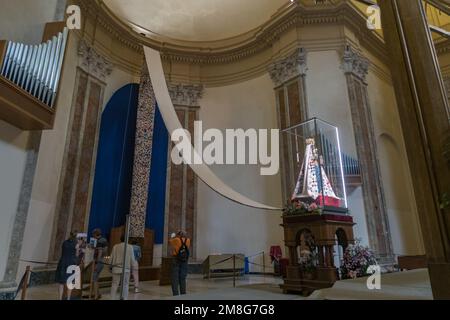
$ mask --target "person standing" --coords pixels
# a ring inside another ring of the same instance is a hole
[[[139,286],[139,263],[142,257],[142,252],[137,240],[133,240],[132,243],[133,251],[136,262],[136,266],[132,270],[132,274],[134,282],[134,292],[136,293],[140,293]]]
[[[133,247],[127,243],[125,251],[125,238],[123,234],[121,238],[121,243],[114,246],[111,255],[111,270],[113,277],[111,291],[111,300],[117,300],[117,293],[121,280],[123,269],[124,261],[125,259],[125,273],[123,277],[124,282],[123,284],[124,290],[123,295],[123,299],[127,300],[128,298],[129,285],[131,269],[132,270],[137,267],[137,263],[134,256]]]
[[[172,290],[174,296],[178,296],[179,294],[184,295],[186,294],[186,280],[188,272],[188,262],[190,255],[190,240],[187,236],[186,232],[180,230],[176,235],[172,233],[172,236],[169,242],[170,247],[173,258],[172,270],[171,274]]]
[[[80,261],[79,261],[81,241],[77,239],[77,232],[73,231],[70,235],[69,239],[63,242],[61,256],[57,267],[55,279],[59,286],[59,300],[63,300],[64,294],[64,289],[67,287],[67,296],[67,300],[70,300],[72,291],[67,286],[67,282],[69,277],[72,275],[68,273],[68,268],[72,266],[78,266]]]
[[[93,277],[94,299],[97,300],[101,299],[101,295],[99,293],[99,281],[100,275],[104,268],[104,258],[108,253],[108,241],[102,235],[101,229],[95,229],[92,233],[93,240],[95,238],[94,255],[94,259],[95,267]]]

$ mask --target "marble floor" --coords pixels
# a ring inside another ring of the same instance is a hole
[[[140,285],[140,293],[136,294],[130,289],[129,300],[150,300],[167,299],[212,300],[275,300],[297,299],[302,297],[295,295],[285,295],[279,287],[282,281],[279,277],[256,275],[248,275],[237,278],[236,284],[236,288],[233,287],[233,278],[205,279],[200,275],[190,275],[188,278],[188,295],[182,297],[174,298],[172,295],[170,286],[159,286],[158,281],[142,282]],[[45,285],[37,287],[30,288],[27,293],[27,300],[53,300],[57,299],[58,285]],[[110,300],[110,292],[109,288],[101,288],[102,300]]]
[[[367,285],[367,278],[339,281],[331,288],[317,291],[307,298],[297,295],[283,294],[279,286],[282,282],[281,278],[271,276],[253,275],[247,275],[236,280],[236,288],[233,288],[233,278],[205,279],[200,275],[189,275],[188,280],[188,296],[172,297],[170,286],[159,286],[158,281],[144,282],[140,284],[140,293],[136,294],[130,291],[129,300],[158,300],[162,299],[187,300],[311,300],[376,300],[380,299],[387,300],[428,300],[433,298],[427,269],[418,270],[388,274],[383,274],[381,278],[381,290],[368,290]],[[28,289],[27,300],[57,300],[57,285],[46,285]],[[110,291],[108,287],[101,289],[102,300],[110,300]]]

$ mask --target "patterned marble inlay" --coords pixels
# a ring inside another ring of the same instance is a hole
[[[4,276],[3,283],[0,283],[0,289],[4,285],[8,285],[15,282],[16,278],[23,241],[30,203],[33,185],[36,169],[42,133],[38,131],[34,132],[31,132],[28,140],[27,147],[26,160],[17,209],[12,230],[7,262]]]
[[[170,160],[170,153],[168,159],[170,168],[167,181],[166,210],[166,230],[168,234],[182,230],[186,231],[189,238],[195,243],[196,239],[196,222],[197,180],[194,171],[188,166],[184,164],[176,165]],[[194,136],[194,123],[198,118],[198,107],[176,106],[176,112],[181,124]],[[195,246],[190,254],[195,258]],[[169,254],[169,247],[166,252]]]
[[[148,195],[148,190],[150,178],[150,173],[152,154],[152,145],[156,102],[153,89],[149,75],[144,66],[141,78],[137,116],[136,127],[135,150],[132,189],[130,211],[130,225],[131,223],[130,233],[131,237],[138,237],[143,238],[145,230]]]
[[[343,57],[342,68],[346,75],[348,92],[354,133],[358,157],[361,165],[362,191],[367,222],[367,227],[370,245],[377,255],[380,264],[391,264],[394,260],[392,241],[390,234],[389,222],[388,218],[380,168],[378,160],[377,146],[371,108],[368,98],[368,85],[365,80],[368,73],[370,63],[367,58],[362,56],[349,46],[346,46]]]
[[[99,111],[101,107],[102,89],[98,83],[91,81],[90,90],[86,112],[86,116],[84,129],[82,146],[80,156],[77,181],[76,182],[76,189],[72,220],[72,226],[71,230],[84,230],[87,216],[89,191],[90,183],[93,178],[92,175],[92,170],[95,148],[95,138],[98,132],[98,125]]]
[[[170,191],[168,196],[169,198],[169,208],[168,229],[169,233],[176,232],[182,229],[183,221],[182,217],[183,213],[183,191],[184,187],[183,178],[184,164],[177,165],[170,161],[171,165],[170,176]],[[186,110],[175,110],[181,123],[184,124],[185,122]],[[170,157],[170,153],[168,156]]]
[[[77,156],[79,153],[79,142],[82,129],[83,116],[85,105],[85,97],[87,93],[88,79],[88,75],[81,70],[78,70],[78,86],[73,108],[74,108],[69,138],[64,163],[62,190],[59,200],[59,205],[56,211],[58,217],[54,244],[53,259],[55,260],[59,259],[62,244],[65,239],[68,226],[72,200],[73,195],[73,191],[75,187],[73,179],[75,178],[77,163]]]

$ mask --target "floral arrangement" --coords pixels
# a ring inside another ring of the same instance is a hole
[[[315,203],[308,204],[303,202],[295,201],[297,202],[288,203],[287,205],[283,210],[284,215],[291,216],[297,215],[316,214],[320,214],[321,210],[319,206]]]
[[[358,277],[362,277],[370,275],[367,271],[369,267],[373,265],[378,265],[374,254],[368,247],[361,245],[361,240],[356,240],[356,244],[348,246],[344,253],[341,269],[343,279],[354,279]]]

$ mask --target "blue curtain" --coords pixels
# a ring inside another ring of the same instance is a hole
[[[118,90],[112,97],[106,106],[102,116],[93,191],[89,225],[89,233],[96,228],[101,228],[107,237],[112,228],[124,225],[126,216],[129,212],[130,206],[133,170],[136,126],[139,86],[135,84],[129,84]],[[160,112],[156,107],[150,178],[148,193],[148,200],[146,220],[146,227],[155,231],[155,244],[163,244],[166,187],[168,144],[169,136]]]
[[[102,116],[94,182],[89,225],[89,232],[96,228],[101,228],[107,237],[112,228],[125,224],[125,216],[129,213],[130,204],[133,168],[133,164],[139,85],[135,84],[128,84],[117,91],[107,104]]]

